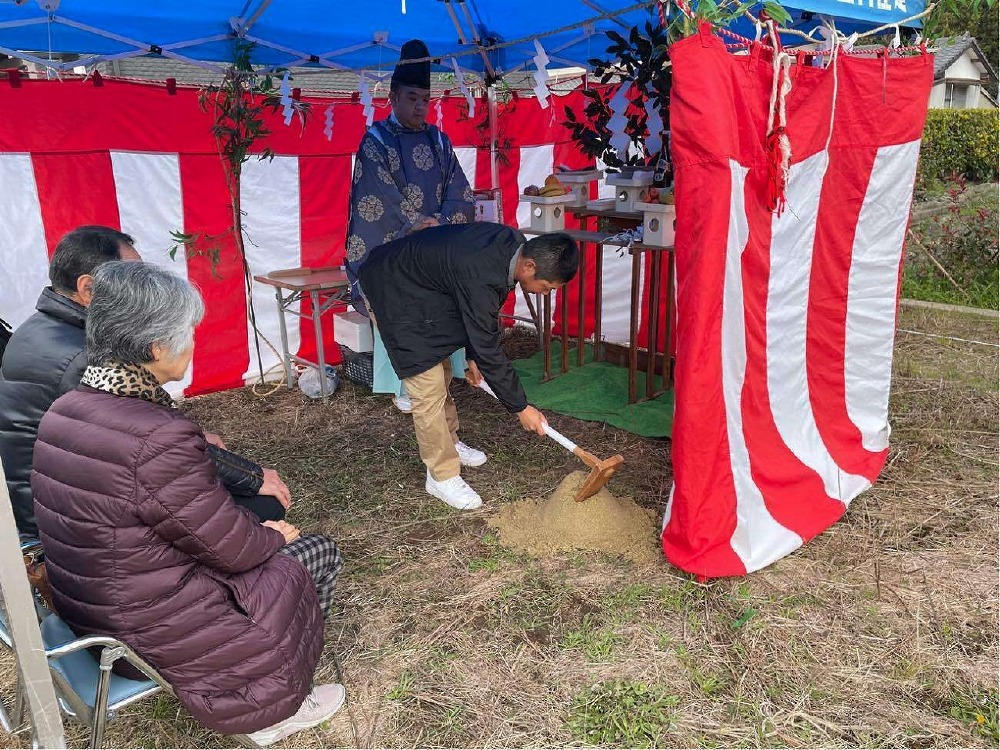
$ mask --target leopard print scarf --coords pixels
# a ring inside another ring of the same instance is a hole
[[[173,399],[161,386],[153,374],[144,367],[137,365],[129,365],[117,363],[109,363],[102,366],[87,366],[80,384],[120,396],[138,398],[157,404],[170,407],[174,406]]]

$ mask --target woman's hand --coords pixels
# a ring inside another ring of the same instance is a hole
[[[204,435],[206,442],[217,447],[218,449],[226,450],[226,445],[218,434],[205,432]]]
[[[300,532],[298,528],[284,521],[266,521],[262,523],[263,526],[277,530],[284,536],[286,544],[294,541],[300,537]]]
[[[467,360],[466,380],[472,387],[479,387],[479,386],[483,379],[480,371],[476,363],[471,360]]]
[[[280,478],[275,469],[263,468],[263,482],[258,494],[272,496],[276,498],[285,510],[288,510],[292,504],[289,490],[287,486]]]
[[[547,425],[547,421],[543,414],[535,408],[529,405],[523,410],[517,413],[518,418],[526,431],[534,432],[540,435],[545,435],[545,428]]]

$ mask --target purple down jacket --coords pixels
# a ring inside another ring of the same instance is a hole
[[[82,386],[58,399],[40,422],[31,481],[36,515],[57,611],[77,634],[102,634],[119,638],[155,666],[196,720],[215,731],[248,734],[292,716],[309,692],[322,645],[323,622],[312,577],[298,561],[277,551],[285,544],[280,532],[261,526],[249,512],[235,506],[218,479],[200,427],[175,409]]]

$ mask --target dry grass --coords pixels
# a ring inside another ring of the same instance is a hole
[[[622,746],[936,747],[997,745],[997,348],[899,333],[892,407],[893,445],[888,466],[876,487],[856,500],[843,521],[785,560],[751,576],[701,585],[664,562],[641,568],[621,560],[581,554],[534,560],[505,551],[484,524],[498,504],[549,492],[577,464],[556,446],[529,436],[482,394],[455,388],[466,440],[490,452],[491,462],[472,477],[489,502],[478,512],[458,514],[425,495],[411,425],[388,401],[345,386],[327,406],[283,390],[263,400],[246,390],[197,399],[185,407],[206,427],[223,435],[232,447],[280,469],[297,497],[291,519],[308,530],[328,531],[342,541],[347,563],[317,678],[336,679],[339,660],[350,706],[321,729],[294,735],[289,747],[570,746],[588,742]],[[627,463],[611,488],[661,512],[670,483],[669,444],[556,416],[554,425],[599,454],[624,453]],[[162,697],[130,709],[109,728],[109,746],[184,747],[234,746],[231,740],[196,727],[173,699]],[[996,322],[906,308],[900,327],[983,341],[997,341]],[[81,746],[85,736],[70,724],[71,740]]]

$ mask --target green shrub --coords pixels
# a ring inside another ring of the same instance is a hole
[[[995,194],[970,198],[963,178],[948,184],[945,192],[947,203],[942,213],[913,226],[904,267],[903,296],[915,299],[993,309],[997,309],[1000,302],[1000,273],[998,267],[1000,225]]]
[[[962,175],[970,181],[996,181],[998,174],[998,161],[1000,154],[998,147],[998,129],[1000,125],[1000,113],[995,109],[970,110],[960,109],[930,109],[928,113],[922,140],[918,173],[918,187],[926,188],[934,183],[946,180],[953,174]]]

